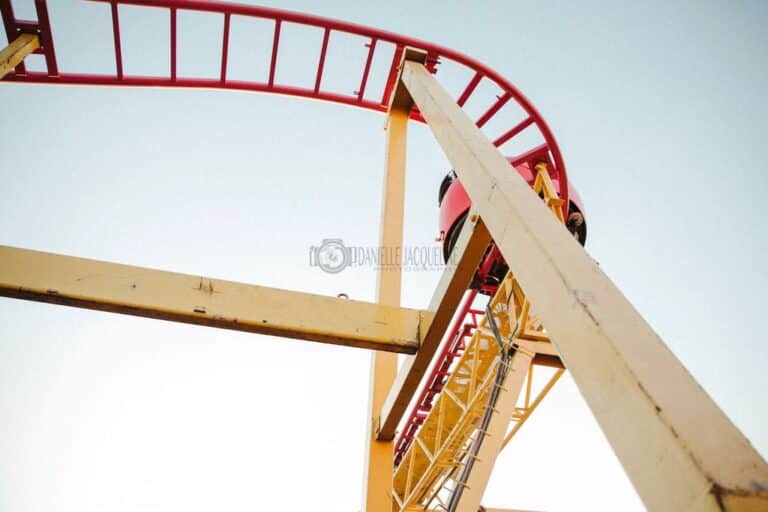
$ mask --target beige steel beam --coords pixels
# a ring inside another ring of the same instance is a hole
[[[28,56],[38,49],[40,45],[38,36],[33,34],[24,33],[19,35],[16,39],[0,52],[0,80],[4,77]]]
[[[392,352],[413,353],[418,349],[419,335],[429,321],[430,313],[391,306],[348,300],[189,275],[9,247],[0,246],[0,296],[16,298],[206,326]]]
[[[392,469],[394,461],[394,442],[377,440],[376,427],[379,423],[378,413],[397,374],[397,355],[392,353],[374,352],[371,356],[371,368],[368,419],[368,447],[366,451],[363,512],[387,512],[392,510]],[[386,165],[383,188],[380,246],[391,250],[402,247],[403,239],[406,153],[407,128],[410,112],[410,104],[393,104],[388,112],[387,122]],[[401,298],[402,264],[399,260],[386,268],[380,268],[377,277],[377,300],[382,306],[399,307]]]
[[[470,213],[463,227],[453,251],[454,264],[449,264],[441,277],[428,309],[434,316],[417,354],[408,358],[403,364],[381,410],[381,421],[378,432],[378,439],[389,440],[394,437],[395,431],[432,360],[461,299],[466,291],[487,247],[490,242],[490,235],[477,215]]]
[[[405,62],[401,78],[472,199],[474,205],[541,319],[565,364],[646,506],[651,510],[679,511],[694,510],[765,510],[768,506],[768,465],[680,363],[595,262],[551,214],[536,195],[421,63]]]

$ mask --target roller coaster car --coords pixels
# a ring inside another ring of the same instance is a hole
[[[454,171],[450,171],[443,180],[440,186],[438,199],[439,213],[440,240],[443,245],[444,262],[448,262],[470,208],[471,202],[469,197]],[[488,249],[478,270],[474,277],[470,287],[488,295],[493,295],[508,270],[508,266],[495,244],[491,244]],[[566,227],[583,246],[586,242],[587,228],[581,199],[569,182],[568,186],[569,204]],[[529,185],[533,186],[535,175],[528,163],[523,163],[513,167]],[[557,178],[552,178],[553,184],[557,190],[559,186]]]

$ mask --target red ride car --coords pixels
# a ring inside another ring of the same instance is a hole
[[[451,171],[446,176],[441,183],[438,196],[440,239],[443,244],[443,255],[447,264],[471,205],[470,199],[455,173]],[[471,284],[471,288],[476,289],[485,294],[491,295],[496,291],[498,284],[507,272],[508,267],[495,244],[491,244]],[[566,227],[583,246],[586,242],[587,229],[582,202],[577,192],[569,182],[568,187],[569,202],[568,215],[566,222]],[[532,186],[534,182],[535,175],[528,163],[522,163],[514,167],[527,183]],[[559,186],[557,178],[552,179],[556,191]]]

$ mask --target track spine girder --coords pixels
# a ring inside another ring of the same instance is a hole
[[[477,510],[495,460],[501,448],[507,428],[515,413],[518,396],[526,383],[525,377],[536,354],[536,343],[520,339],[529,310],[514,277],[509,273],[488,307],[504,343],[504,351],[514,348],[510,361],[505,360],[487,316],[482,319],[452,370],[446,383],[394,474],[393,497],[400,512],[437,505],[444,508],[451,497],[461,486],[471,488],[472,492],[460,493],[458,510]],[[488,399],[499,384],[497,379],[499,372],[504,375],[501,393],[493,405]],[[486,412],[492,414],[487,433],[478,429],[480,420]],[[477,442],[481,455],[471,453]],[[463,473],[468,463],[471,467]],[[465,478],[473,480],[470,485]]]

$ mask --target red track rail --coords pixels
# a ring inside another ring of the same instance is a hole
[[[54,84],[204,88],[227,89],[281,94],[333,102],[385,113],[397,76],[398,66],[404,47],[414,47],[427,52],[429,70],[436,74],[441,63],[449,62],[468,69],[472,77],[456,100],[462,107],[475,92],[481,82],[486,79],[503,91],[476,121],[479,127],[486,125],[511,100],[525,112],[525,117],[492,140],[498,148],[533,125],[544,139],[544,145],[525,153],[549,161],[552,176],[558,180],[560,197],[565,199],[564,212],[567,216],[568,192],[565,163],[553,134],[543,118],[533,105],[513,84],[485,65],[461,53],[435,44],[356,24],[288,11],[210,0],[90,0],[108,4],[112,17],[115,69],[114,74],[92,74],[60,72],[57,68],[52,33],[45,0],[35,0],[39,22],[16,20],[9,0],[0,0],[0,8],[9,40],[13,40],[21,32],[32,32],[40,35],[42,45],[38,52],[46,56],[47,72],[29,72],[21,65],[4,80]],[[167,77],[130,76],[124,72],[119,11],[120,4],[168,10],[169,16],[170,52],[170,71]],[[188,78],[177,76],[177,17],[179,11],[195,11],[221,15],[224,19],[220,60],[219,78]],[[274,21],[273,43],[267,82],[231,80],[227,77],[228,56],[231,48],[229,29],[233,15]],[[287,23],[323,29],[322,45],[312,88],[285,85],[277,82],[278,56],[282,27]],[[361,71],[359,88],[351,94],[341,94],[324,90],[322,82],[329,40],[331,33],[342,33],[367,38],[368,53]],[[365,96],[369,83],[371,64],[377,50],[386,44],[395,48],[381,99],[370,99]],[[414,111],[412,119],[425,122],[418,111]]]
[[[453,361],[462,354],[468,342],[479,323],[479,318],[484,315],[484,311],[472,309],[472,304],[477,294],[477,290],[469,290],[464,297],[452,324],[448,331],[441,351],[438,355],[419,395],[412,407],[401,432],[395,443],[394,467],[399,465],[412,442],[416,433],[425,420],[431,409],[435,398],[441,391],[453,369]]]

